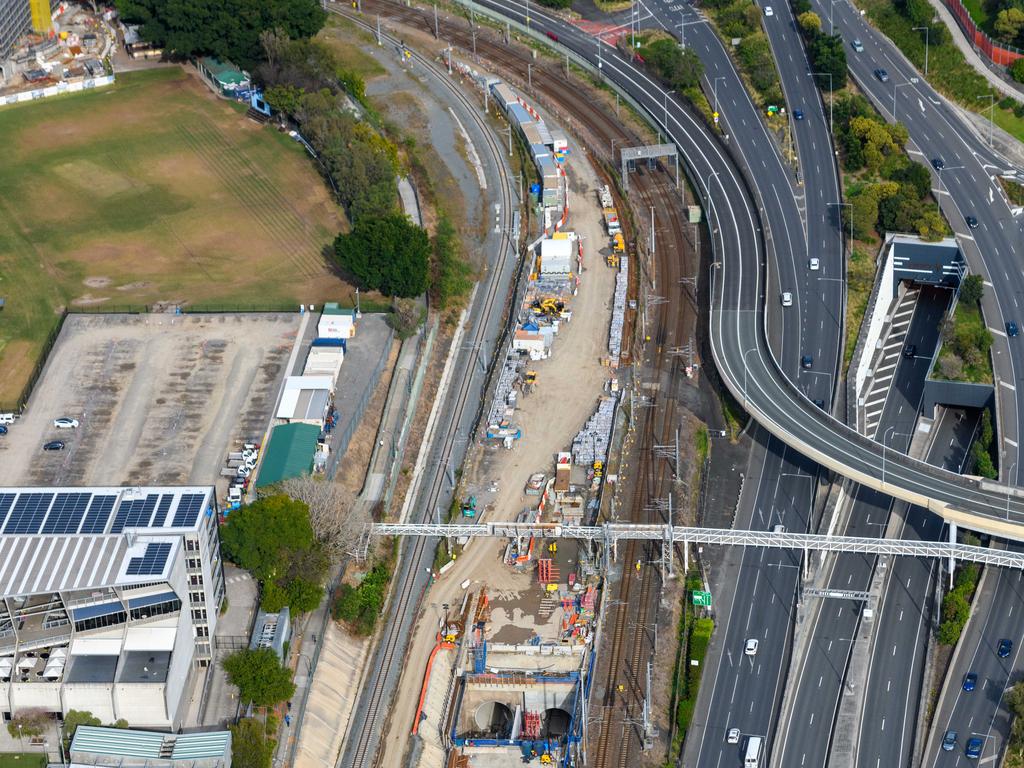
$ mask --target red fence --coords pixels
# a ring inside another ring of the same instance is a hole
[[[968,11],[960,0],[943,0],[945,5],[955,18],[968,39],[976,50],[994,63],[1001,66],[1007,66],[1017,59],[1024,56],[1024,52],[1013,46],[1005,44],[997,44],[983,31],[979,29],[971,17]]]

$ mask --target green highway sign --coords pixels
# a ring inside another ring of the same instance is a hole
[[[693,591],[692,596],[692,602],[695,607],[703,607],[708,608],[712,607],[712,594],[708,591]]]

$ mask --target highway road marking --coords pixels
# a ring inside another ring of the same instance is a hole
[[[823,675],[821,676],[819,676],[819,681],[818,685],[819,689],[822,685],[823,681]]]
[[[1014,441],[1009,438],[1004,438],[1004,441],[1011,446],[1017,449],[1018,445],[1019,444],[1015,441]]]
[[[730,699],[730,705],[732,705],[734,701],[739,678],[735,676],[732,692]]]
[[[1000,385],[1012,391],[1015,391],[1015,386],[1004,380],[1000,380]]]
[[[884,732],[885,728],[885,718],[883,717],[881,721],[881,726],[880,730]]]
[[[903,619],[904,612],[901,608],[899,616],[898,621],[902,621]]]

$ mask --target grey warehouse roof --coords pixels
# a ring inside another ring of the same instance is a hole
[[[183,734],[175,734],[82,725],[76,729],[71,746],[72,759],[80,764],[85,759],[90,764],[103,764],[91,757],[126,758],[123,762],[119,760],[114,764],[132,765],[151,760],[189,761],[208,759],[223,759],[226,765],[230,758],[230,732],[224,731]]]

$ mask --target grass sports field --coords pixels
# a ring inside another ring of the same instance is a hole
[[[16,402],[63,307],[101,309],[164,302],[197,306],[294,304],[347,298],[350,290],[329,268],[323,253],[345,221],[302,148],[286,136],[242,118],[242,108],[215,98],[198,80],[176,67],[120,75],[112,88],[0,109],[0,191],[0,297],[7,299],[0,320],[0,409]]]

